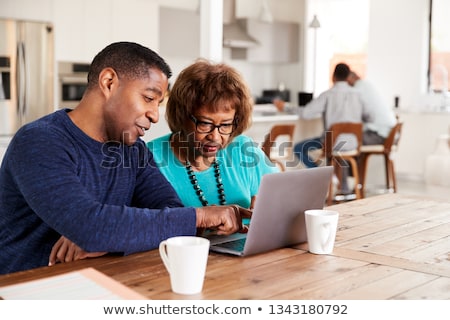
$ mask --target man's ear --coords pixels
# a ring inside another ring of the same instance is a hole
[[[109,95],[116,84],[118,80],[117,73],[111,68],[105,68],[100,72],[99,77],[99,86],[102,91],[105,95]]]

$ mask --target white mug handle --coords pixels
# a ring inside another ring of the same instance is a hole
[[[324,238],[322,242],[322,250],[326,250],[326,249],[329,245],[332,240],[331,224],[328,222],[329,223],[325,223],[321,226],[327,231],[324,234]]]
[[[170,275],[170,262],[167,253],[167,241],[165,240],[161,242],[160,241],[159,249],[160,255],[163,262],[166,268]]]

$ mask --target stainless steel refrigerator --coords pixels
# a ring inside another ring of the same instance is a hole
[[[0,140],[0,148],[6,148],[7,142],[21,126],[54,111],[53,95],[54,85],[54,34],[52,24],[32,21],[21,21],[9,19],[0,19]],[[3,151],[5,151],[0,149],[0,159]]]

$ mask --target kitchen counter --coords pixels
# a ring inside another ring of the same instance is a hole
[[[253,115],[253,122],[252,127],[245,132],[245,134],[253,138],[258,144],[262,144],[265,136],[270,130],[273,125],[278,124],[295,124],[296,128],[294,134],[294,143],[308,138],[319,136],[322,132],[323,126],[321,117],[307,120],[308,119],[302,119],[299,113],[279,112],[273,104],[258,104],[254,106]]]
[[[253,113],[253,123],[264,122],[294,122],[300,119],[298,115],[283,113]]]
[[[254,106],[253,115],[253,123],[262,122],[296,122],[299,118],[299,114],[295,113],[283,112],[279,112],[276,107],[272,104],[258,104]]]

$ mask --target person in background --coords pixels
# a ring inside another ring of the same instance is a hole
[[[348,65],[344,63],[338,63],[335,67],[332,78],[333,86],[308,103],[302,108],[298,108],[301,113],[300,116],[304,119],[311,119],[322,115],[324,124],[324,131],[322,135],[301,141],[294,145],[294,153],[302,162],[306,168],[311,168],[319,166],[314,159],[310,158],[310,151],[318,149],[323,149],[323,144],[325,136],[325,131],[330,129],[333,124],[341,122],[366,122],[371,120],[371,116],[358,91],[354,88],[350,86],[347,80],[350,73],[350,69]],[[343,168],[341,190],[339,191],[345,194],[350,192],[347,182],[348,168]],[[354,148],[356,142],[349,140],[342,144],[341,150],[350,150]],[[275,106],[282,112],[286,105],[280,101],[274,101]]]
[[[294,152],[307,168],[317,167],[317,163],[309,157],[309,151],[316,149],[322,149],[325,133],[334,123],[343,122],[366,122],[371,120],[372,116],[357,90],[349,85],[347,81],[350,73],[350,69],[348,65],[344,63],[338,63],[335,67],[332,79],[333,86],[308,103],[302,108],[298,108],[301,112],[300,116],[305,119],[311,119],[319,116],[323,116],[324,126],[324,132],[321,136],[312,138],[299,142],[294,145]],[[283,103],[279,101],[274,101],[275,106],[281,111],[285,108]],[[353,149],[353,145],[347,145],[346,148]]]
[[[364,103],[368,111],[371,115],[371,121],[364,124],[363,140],[363,144],[366,145],[383,144],[390,132],[390,131],[395,125],[397,121],[395,113],[386,101],[384,101],[373,85],[366,80],[361,79],[355,72],[351,71],[347,79],[348,83],[352,86],[359,92]]]
[[[74,110],[67,109],[59,110],[24,126],[16,133],[6,152],[0,171],[0,273],[4,274],[82,258],[102,255],[107,252],[127,255],[132,253],[157,248],[161,240],[178,235],[195,235],[197,228],[215,228],[219,234],[231,234],[242,229],[241,208],[237,206],[184,207],[173,187],[158,169],[152,155],[141,138],[151,125],[158,121],[158,107],[166,93],[171,70],[164,60],[152,50],[135,43],[127,42],[117,42],[106,47],[93,58],[88,75],[88,86],[81,101]]]
[[[222,63],[213,63],[203,59],[199,59],[180,73],[172,88],[166,107],[166,117],[171,133],[148,142],[147,145],[161,171],[173,185],[185,206],[202,206],[234,204],[251,209],[263,175],[279,171],[252,139],[242,134],[250,126],[253,106],[249,89],[240,74],[234,68]]]

